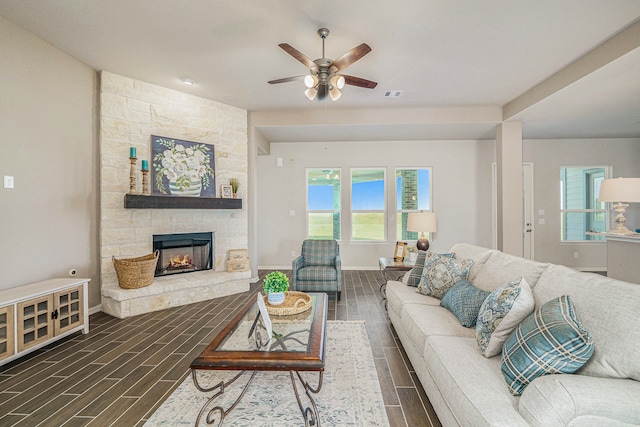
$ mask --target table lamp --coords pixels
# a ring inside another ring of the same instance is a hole
[[[436,217],[435,213],[427,212],[412,212],[408,214],[407,227],[407,231],[421,233],[416,245],[418,249],[426,251],[429,247],[429,242],[424,233],[427,232],[433,232],[437,231],[436,222]]]
[[[626,219],[624,215],[629,202],[640,202],[640,178],[621,178],[604,179],[601,184],[598,201],[603,202],[614,202],[613,208],[616,213],[614,220],[616,225],[613,229],[609,230],[609,233],[618,234],[635,234],[625,226]]]

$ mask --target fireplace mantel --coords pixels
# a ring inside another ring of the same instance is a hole
[[[124,208],[135,209],[242,209],[242,199],[232,198],[189,197],[165,196],[126,194],[124,200]]]

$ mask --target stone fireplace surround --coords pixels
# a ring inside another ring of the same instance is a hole
[[[244,110],[103,71],[100,86],[100,245],[102,312],[122,318],[228,295],[248,291],[252,272],[227,272],[228,250],[248,248],[248,219],[246,205],[241,209],[124,209],[124,198],[129,189],[129,147],[137,147],[138,170],[142,159],[150,159],[150,134],[211,144],[215,146],[216,187],[228,183],[229,178],[234,177],[240,180],[240,197],[246,194],[247,172],[247,114]],[[152,252],[152,235],[157,234],[188,233],[212,230],[216,237],[212,270],[201,271],[155,278],[152,285],[138,289],[123,289],[119,287],[111,256],[119,258],[135,257]],[[138,192],[141,192],[141,176],[138,172]]]

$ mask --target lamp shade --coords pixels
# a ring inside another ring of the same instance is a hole
[[[435,213],[427,212],[412,212],[408,214],[407,231],[414,232],[437,232],[436,217]]]
[[[598,200],[601,202],[640,202],[640,178],[614,178],[612,179],[604,179],[601,184]]]

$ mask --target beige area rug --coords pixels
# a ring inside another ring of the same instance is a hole
[[[389,426],[371,349],[363,322],[328,321],[327,326],[327,349],[322,389],[315,395],[321,426]],[[297,404],[288,372],[263,372],[257,373],[238,406],[227,415],[223,425],[228,426],[297,426],[304,425],[302,414]],[[199,411],[212,394],[197,391],[190,374],[148,420],[144,426],[194,426]],[[214,401],[227,409],[239,394],[249,376],[241,378],[226,389],[225,393]],[[237,373],[233,371],[208,371],[198,375],[199,384],[214,384],[231,378]],[[313,386],[317,385],[318,374],[303,372],[303,378]],[[310,404],[297,378],[296,383],[304,406]],[[207,425],[204,416],[199,425]]]

